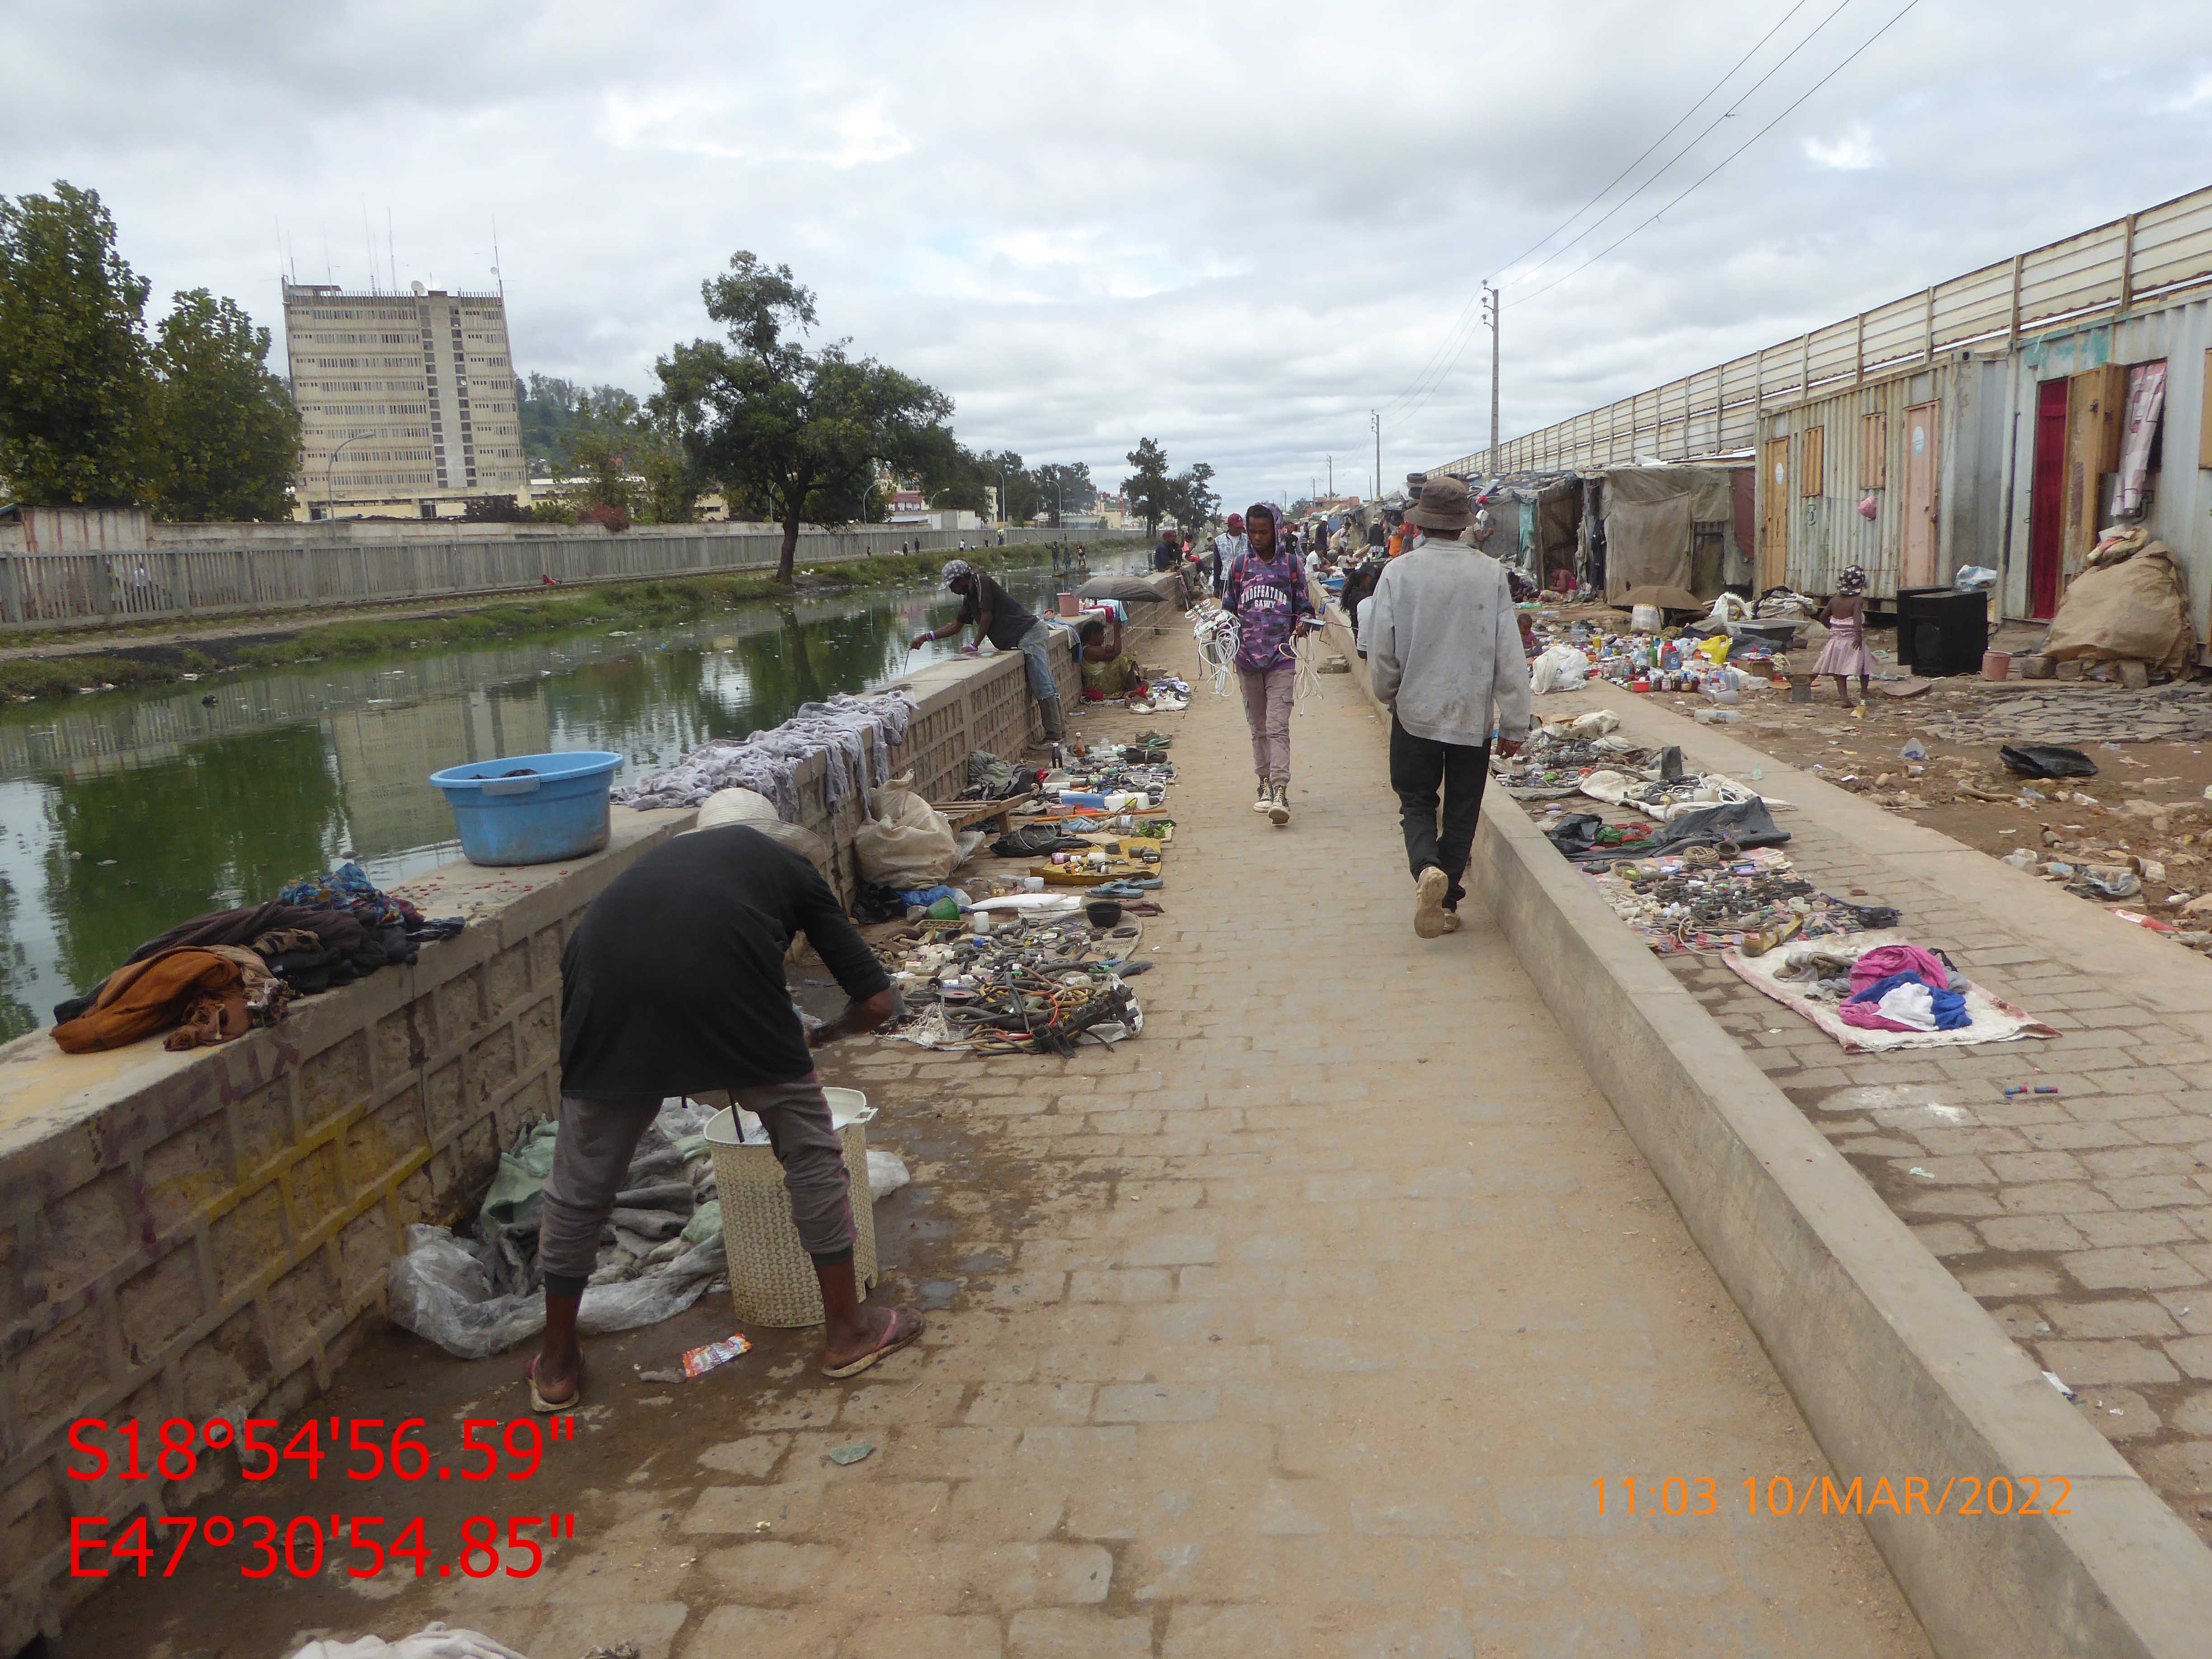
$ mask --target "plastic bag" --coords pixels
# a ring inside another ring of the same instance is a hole
[[[948,820],[919,795],[908,789],[887,787],[874,792],[870,799],[872,817],[855,831],[854,846],[863,878],[904,890],[942,883],[956,866],[959,855],[957,841]]]
[[[473,1630],[451,1628],[441,1621],[434,1621],[416,1633],[392,1642],[372,1636],[352,1641],[322,1639],[309,1642],[292,1655],[290,1659],[528,1659],[525,1655]]]
[[[902,1159],[896,1153],[885,1149],[871,1147],[867,1152],[869,1187],[872,1202],[878,1202],[910,1182],[911,1176]]]
[[[1567,730],[1572,737],[1593,739],[1605,736],[1617,729],[1620,723],[1618,714],[1608,709],[1590,712],[1577,717],[1569,724]]]
[[[1632,608],[1631,632],[1640,634],[1657,634],[1664,626],[1663,616],[1658,606],[1638,605]]]
[[[1966,565],[1959,568],[1954,575],[1954,587],[1961,592],[1981,591],[1994,587],[2000,574],[1994,568],[1972,565]]]
[[[2094,761],[2079,750],[2059,745],[2028,744],[2001,747],[1999,753],[2003,764],[2014,774],[2036,778],[2097,776],[2098,769]]]
[[[1592,665],[1588,655],[1571,647],[1558,644],[1545,650],[1530,665],[1531,692],[1539,696],[1580,685]]]
[[[388,1312],[393,1322],[462,1358],[483,1358],[507,1351],[542,1330],[544,1321],[543,1292],[495,1296],[488,1273],[472,1252],[446,1228],[416,1224],[408,1227],[408,1251],[394,1263],[390,1276]],[[726,1266],[719,1226],[711,1240],[693,1245],[658,1269],[626,1282],[591,1285],[584,1291],[578,1328],[586,1334],[605,1334],[658,1322],[691,1305]]]

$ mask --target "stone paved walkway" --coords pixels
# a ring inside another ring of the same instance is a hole
[[[699,1459],[714,1474],[675,1527],[725,1597],[682,1631],[679,1656],[1045,1656],[1916,1654],[1925,1643],[1856,1521],[1745,1517],[1744,1479],[1816,1479],[1826,1467],[1754,1342],[1497,934],[1482,921],[1448,941],[1415,940],[1374,717],[1341,678],[1295,729],[1297,822],[1278,832],[1250,813],[1241,714],[1206,696],[1177,725],[1179,836],[1143,1040],[1066,1062],[926,1057],[920,1070],[1036,1161],[1051,1191],[1020,1235],[994,1241],[1006,1270],[975,1273],[927,1342],[857,1386],[797,1386]],[[1654,1518],[1648,1496],[1668,1474],[1714,1480],[1718,1515]],[[1635,1475],[1647,1512],[1600,1516],[1592,1481]],[[883,1449],[842,1470],[824,1452],[866,1434]],[[893,1074],[912,1063],[902,1050],[857,1067]]]
[[[2212,963],[2089,905],[1706,728],[1611,689],[1544,698],[1546,718],[1611,706],[1640,741],[1683,744],[1689,757],[1738,775],[1763,763],[1766,788],[1796,805],[1777,813],[1799,874],[1824,889],[1898,907],[1915,939],[1943,948],[1979,982],[2060,1030],[2058,1039],[1881,1056],[1847,1055],[1831,1038],[1751,989],[1717,961],[1672,957],[1676,973],[2010,1334],[2081,1395],[2079,1408],[2209,1542],[2212,1540]],[[2006,1097],[2008,1085],[2054,1091]]]
[[[931,1054],[886,1041],[828,1050],[830,1080],[861,1083],[883,1113],[871,1135],[906,1152],[917,1179],[875,1212],[893,1267],[884,1293],[933,1308],[927,1342],[844,1384],[814,1373],[810,1332],[757,1331],[753,1354],[696,1382],[668,1387],[640,1375],[731,1328],[719,1297],[659,1327],[589,1341],[582,1431],[524,1485],[282,1476],[218,1495],[210,1510],[423,1516],[443,1558],[471,1512],[574,1513],[577,1529],[527,1576],[415,1575],[404,1561],[363,1582],[337,1557],[311,1579],[246,1580],[223,1558],[179,1578],[113,1581],[65,1633],[58,1658],[265,1659],[312,1632],[400,1635],[438,1617],[548,1659],[629,1641],[644,1659],[1608,1659],[1926,1656],[1926,1640],[1855,1517],[1747,1516],[1743,1482],[1813,1484],[1831,1472],[1757,1344],[1501,939],[1479,913],[1456,938],[1415,940],[1377,722],[1352,681],[1332,678],[1294,731],[1297,822],[1279,832],[1251,813],[1241,711],[1207,695],[1183,716],[1085,716],[1081,729],[1170,726],[1181,774],[1166,915],[1147,922],[1145,1036],[1068,1060]],[[463,1364],[380,1332],[321,1403],[339,1418],[426,1414],[442,1463],[468,1419],[523,1414],[520,1352]],[[865,1441],[876,1451],[845,1468],[827,1454]],[[1187,635],[1146,653],[1188,661]]]

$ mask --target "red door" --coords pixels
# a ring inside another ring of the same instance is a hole
[[[2058,604],[2063,533],[2063,494],[2068,432],[2069,382],[2063,377],[2040,382],[2034,442],[2029,534],[2030,579],[2030,616],[2036,620],[2053,617]]]

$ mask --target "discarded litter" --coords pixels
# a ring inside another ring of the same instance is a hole
[[[2054,1372],[2046,1370],[2042,1372],[2043,1378],[2055,1389],[2070,1402],[2078,1401],[2079,1395],[2072,1389]]]
[[[2081,777],[2098,775],[2095,762],[2080,750],[2058,745],[2031,744],[2002,746],[1998,756],[2007,768],[2017,775],[2036,778]]]
[[[681,1359],[682,1369],[688,1378],[695,1378],[743,1356],[750,1350],[751,1344],[741,1331],[725,1339],[686,1351]]]
[[[828,1455],[832,1462],[842,1467],[857,1463],[872,1455],[876,1449],[873,1443],[864,1442],[829,1450]]]
[[[1927,760],[1928,753],[1925,746],[1917,737],[1908,739],[1900,750],[1901,757],[1908,761],[1917,762]]]
[[[1916,1164],[1908,1169],[1908,1175],[1923,1179],[1931,1181],[1936,1178],[1931,1172]]]

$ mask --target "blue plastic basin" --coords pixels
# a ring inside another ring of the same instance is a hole
[[[465,855],[474,864],[496,866],[539,864],[577,858],[605,849],[610,836],[609,788],[623,757],[607,751],[575,751],[511,757],[448,769],[433,775],[428,781],[444,792],[453,813]]]

